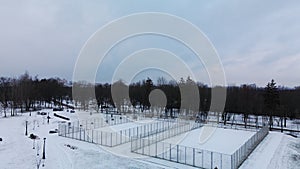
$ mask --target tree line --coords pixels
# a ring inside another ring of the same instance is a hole
[[[179,109],[180,113],[184,113],[194,117],[207,113],[210,109],[211,93],[212,89],[223,88],[219,86],[211,87],[204,84],[194,81],[189,77],[185,79],[181,78],[178,82],[173,80],[168,82],[164,77],[158,78],[156,82],[149,78],[129,85],[120,80],[112,84],[107,83],[94,85],[83,82],[74,82],[71,86],[66,80],[58,78],[40,79],[31,76],[27,72],[17,78],[0,77],[0,103],[5,117],[9,111],[13,117],[16,113],[15,109],[21,109],[21,112],[43,107],[52,106],[53,102],[61,102],[64,100],[74,100],[76,104],[80,103],[82,109],[88,109],[91,100],[88,89],[94,89],[96,98],[95,103],[97,110],[111,106],[116,108],[121,112],[125,112],[121,108],[129,103],[143,110],[156,109],[162,111],[169,111],[171,116],[174,109]],[[256,85],[226,86],[227,95],[224,112],[220,112],[225,123],[229,113],[243,114],[245,122],[249,115],[257,115],[268,116],[272,122],[273,116],[279,117],[284,121],[286,117],[293,118],[300,118],[300,87],[290,88],[276,86],[274,79],[264,87],[257,87]],[[189,100],[189,95],[196,94],[187,92],[187,96],[181,96],[180,88],[184,88],[188,90],[193,86],[197,86],[200,98],[198,103],[199,107],[195,107],[192,103],[194,100]],[[166,99],[166,105],[153,101],[151,106],[149,100],[149,95],[153,89],[159,89],[164,92]],[[83,93],[78,97],[72,97],[72,86],[76,86]],[[122,93],[124,88],[128,89],[129,95]],[[111,94],[114,88],[116,95]]]
[[[71,99],[71,88],[66,85],[66,81],[58,78],[40,79],[30,76],[27,72],[17,78],[4,77],[0,77],[0,101],[1,107],[5,118],[9,112],[11,116],[16,115],[17,111],[15,110],[20,109],[21,112],[35,110],[44,107],[52,107],[53,100],[59,100],[57,101],[67,100]]]

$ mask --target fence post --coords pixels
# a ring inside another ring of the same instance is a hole
[[[170,160],[171,161],[172,154],[171,153],[171,144],[169,144],[170,146],[170,155],[169,153],[170,157],[169,156]]]
[[[107,137],[108,133],[106,131],[105,133],[105,145],[108,145]]]
[[[100,142],[102,146],[103,144],[102,137],[103,139],[102,135],[102,131],[100,131],[100,140],[101,138]]]
[[[131,152],[133,152],[133,147],[132,149],[133,141],[135,140],[131,139]]]
[[[143,144],[142,154],[144,155],[144,150],[145,146],[144,142],[145,140],[144,139],[142,140]],[[142,139],[141,137],[140,139]]]
[[[162,153],[163,151],[162,158],[165,159],[165,150],[164,146],[165,148],[165,143],[162,142],[163,149]]]
[[[195,148],[193,148],[193,166],[195,166]]]
[[[232,156],[231,154],[231,169],[234,169],[233,164],[233,158],[235,154],[235,152]]]
[[[86,136],[84,135],[86,135],[85,130],[84,128],[83,132],[84,136],[83,134],[84,138],[83,140],[85,141],[86,137],[85,139]]]
[[[99,132],[97,130],[96,133],[96,144],[99,144],[99,135],[98,137]]]
[[[91,130],[87,129],[87,139],[86,137],[87,140],[85,141],[90,142],[88,135],[89,136],[90,135],[90,131]]]
[[[203,169],[204,157],[204,150],[202,148],[201,152],[202,150],[201,156],[202,154],[202,162],[201,165],[202,163],[202,167]]]
[[[213,152],[211,152],[211,168],[213,169]]]
[[[65,130],[64,134],[65,132],[65,137],[67,137],[67,128],[66,127],[68,126],[64,125],[65,126]]]
[[[156,145],[155,150],[155,157],[157,157],[157,142],[156,140],[155,147]]]
[[[74,140],[74,131],[75,133],[74,128],[74,124],[72,127],[72,137]]]
[[[131,138],[131,129],[129,127],[129,138]]]
[[[58,136],[61,136],[61,124],[59,122],[58,127]]]
[[[113,135],[112,134],[114,133],[111,133],[110,138],[111,136],[111,141],[110,146],[112,146],[112,139]]]
[[[137,138],[139,139],[140,145],[139,143],[140,147],[142,147],[142,139],[140,137],[139,138],[137,134]]]
[[[185,165],[186,163],[186,149],[187,147],[185,145]]]
[[[122,144],[122,129],[120,132],[120,144]],[[126,130],[125,129],[125,131],[126,131]],[[126,138],[125,137],[125,139],[126,139]]]
[[[222,169],[222,163],[223,159],[222,161],[223,156],[221,152],[220,166],[221,164],[220,169]]]
[[[177,143],[177,164],[179,161],[179,145]]]
[[[80,141],[81,139],[81,127],[79,128],[80,130]]]

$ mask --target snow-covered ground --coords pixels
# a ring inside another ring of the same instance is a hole
[[[290,136],[281,133],[275,132],[270,132],[267,136],[258,146],[241,166],[240,169],[248,169],[252,168],[269,169],[300,169],[300,138],[294,138]]]
[[[43,142],[43,138],[46,137],[46,159],[41,161],[41,165],[44,164],[45,166],[39,168],[52,169],[73,169],[114,168],[191,168],[193,167],[167,161],[148,157],[135,159],[118,156],[109,152],[107,148],[103,149],[101,146],[68,138],[60,137],[56,134],[49,134],[49,130],[53,130],[58,127],[58,123],[61,119],[54,117],[52,110],[41,110],[50,113],[51,119],[48,125],[45,116],[37,115],[34,111],[30,117],[28,112],[20,116],[4,118],[0,117],[0,136],[3,140],[0,144],[0,169],[32,169],[37,168],[37,164],[42,156]],[[300,168],[300,139],[276,132],[271,132],[245,161],[240,168],[245,169],[277,169],[283,168],[286,169],[295,169]],[[216,151],[231,152],[237,148],[233,145],[240,145],[249,137],[253,134],[253,132],[236,130],[222,129],[218,129],[213,134],[210,139],[199,145],[199,138],[198,134],[201,129],[193,130],[193,131],[182,140],[181,144],[190,146],[191,147],[195,146]],[[59,114],[68,116],[73,120],[79,120],[78,116],[89,118],[91,117],[88,112],[76,112],[77,113],[59,112]],[[28,120],[28,135],[32,133],[39,136],[40,139],[34,142],[25,135],[25,121]],[[91,116],[98,116],[96,113]]]
[[[212,134],[205,142],[201,143],[199,135],[202,131],[204,127],[197,129],[193,130],[187,134],[179,144],[180,145],[196,148],[210,151],[215,152],[231,155],[248,140],[251,136],[255,134],[255,132],[241,130],[237,130],[220,128],[216,128],[216,129]],[[170,140],[166,140],[167,143]]]
[[[3,140],[0,144],[0,169],[32,169],[37,168],[38,159],[41,159],[42,155],[43,138],[46,137],[46,159],[40,162],[45,164],[44,169],[75,169],[124,168],[163,168],[158,165],[147,162],[143,162],[132,159],[119,157],[103,150],[97,145],[92,144],[57,136],[57,134],[49,134],[48,132],[57,128],[57,122],[61,120],[55,118],[50,112],[50,116],[54,119],[50,119],[50,125],[45,121],[43,122],[43,117],[32,113],[32,117],[27,113],[20,116],[5,118],[0,118],[0,136]],[[29,120],[28,131],[28,135],[32,133],[39,136],[40,139],[35,142],[35,149],[33,149],[33,141],[25,135],[25,121]],[[37,150],[39,150],[39,158],[37,158]],[[37,120],[34,125],[33,120]]]

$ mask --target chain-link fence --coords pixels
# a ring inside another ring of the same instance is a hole
[[[262,128],[255,134],[244,144],[237,150],[231,155],[231,169],[234,169],[239,167],[246,159],[257,146],[268,134],[269,132],[269,128],[266,126],[265,126]]]
[[[244,144],[237,150],[232,154],[227,154],[200,149],[181,145],[176,144],[172,144],[160,141],[163,140],[157,135],[153,135],[149,137],[144,138],[132,137],[131,146],[131,150],[132,152],[148,156],[162,159],[201,168],[213,168],[217,167],[219,169],[235,169],[239,167],[255,148],[264,138],[268,133],[268,127],[264,127],[257,132]]]
[[[159,142],[151,139],[157,139],[154,137],[150,139],[141,138],[137,139],[138,138],[133,138],[131,145],[131,150],[132,152],[148,156],[166,160],[179,163],[202,168],[213,168],[218,167],[218,169],[231,168],[231,155],[224,154],[200,149],[191,147],[167,143],[165,142]]]
[[[110,115],[106,114],[108,115],[104,115],[104,117],[91,118],[86,120],[80,120],[72,122],[71,123],[70,125],[72,126],[76,126],[80,127],[84,129],[95,129],[107,126],[117,125],[127,123],[134,121],[130,119],[125,116],[119,115]]]
[[[150,137],[154,134],[157,138],[156,141],[160,141],[183,133],[188,131],[194,128],[200,127],[200,124],[194,124],[181,121],[177,121],[164,120],[160,121],[154,121],[150,123],[136,123],[131,125],[139,125],[137,126],[126,129],[115,131],[102,131],[101,128],[97,129],[93,126],[89,126],[90,120],[84,127],[80,122],[68,123],[63,123],[59,124],[58,128],[58,132],[59,136],[67,137],[70,138],[84,141],[98,144],[111,147],[130,142],[132,137],[141,138],[146,137]],[[93,123],[98,125],[102,123],[100,123],[93,121]]]
[[[184,164],[196,167],[205,168],[231,169],[235,169],[239,167],[261,141],[265,138],[268,133],[268,127],[263,127],[257,132],[244,144],[232,154],[224,154],[222,153],[209,151],[197,148],[163,142],[161,141],[187,132],[193,129],[201,127],[202,123],[198,123],[176,120],[172,121],[168,120],[154,121],[145,124],[139,123],[131,124],[135,127],[116,131],[101,131],[101,127],[94,127],[97,126],[106,126],[96,119],[90,119],[89,121],[85,121],[70,123],[60,123],[59,125],[58,132],[60,136],[71,138],[110,147],[116,146],[122,144],[131,142],[131,152]],[[126,121],[120,121],[115,124],[121,124]],[[112,122],[110,125],[114,125]]]

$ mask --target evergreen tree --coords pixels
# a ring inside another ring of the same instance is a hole
[[[274,80],[272,78],[271,82],[269,82],[265,88],[264,101],[265,105],[265,109],[268,113],[266,114],[269,114],[269,123],[270,131],[273,124],[273,115],[275,114],[279,107],[280,103],[279,97],[279,93],[278,89]]]

